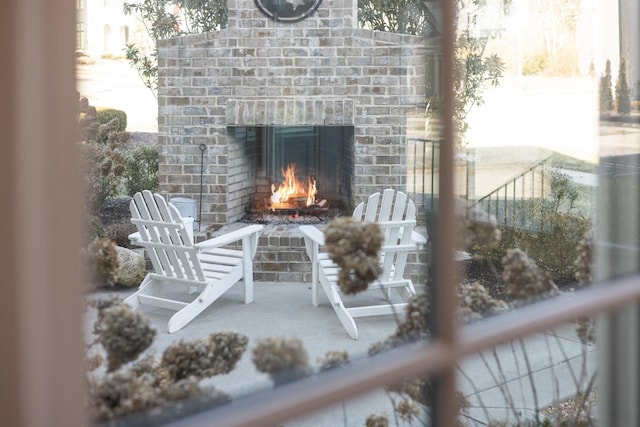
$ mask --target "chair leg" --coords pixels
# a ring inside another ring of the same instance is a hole
[[[311,257],[312,261],[312,305],[316,307],[319,305],[319,291],[318,287],[319,275],[319,250],[317,244],[313,244],[312,249],[312,253]]]
[[[343,327],[348,335],[354,340],[358,340],[358,334],[357,327],[354,320],[348,312],[341,300],[340,302],[335,303],[331,303]]]
[[[331,287],[333,286],[324,280],[320,280],[320,283],[326,294],[337,316],[346,332],[352,339],[357,340],[358,336],[357,327],[353,318],[345,306],[337,291]]]
[[[159,285],[159,283],[155,281],[147,275],[141,283],[136,291],[131,295],[123,300],[123,303],[130,305],[134,309],[139,308],[141,304],[138,295],[141,293],[147,292],[153,288]]]
[[[237,282],[235,281],[226,281],[226,282],[211,284],[207,285],[201,293],[189,304],[177,312],[169,319],[167,327],[168,333],[172,333],[181,329],[209,306],[232,286]]]
[[[249,237],[245,237],[247,238],[243,238],[243,270],[244,292],[245,295],[244,302],[246,305],[254,300],[253,289],[253,266],[252,259],[253,259]]]

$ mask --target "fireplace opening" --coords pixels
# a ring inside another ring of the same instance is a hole
[[[251,202],[246,211],[246,219],[255,222],[318,222],[342,215],[349,211],[352,204],[352,186],[354,178],[354,155],[353,150],[354,128],[346,126],[261,126],[236,128],[236,136],[240,133],[246,138],[248,155],[253,158],[252,164],[255,171],[256,183]]]

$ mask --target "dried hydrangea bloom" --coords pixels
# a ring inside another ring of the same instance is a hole
[[[189,341],[181,340],[177,343],[166,348],[162,355],[161,366],[167,370],[172,379],[176,381],[193,376],[201,379],[230,372],[235,366],[247,348],[248,340],[246,336],[230,331],[211,333],[210,337]]]
[[[146,410],[159,405],[157,393],[153,384],[129,373],[115,372],[100,378],[90,378],[87,393],[89,415],[92,420],[98,422],[119,417]]]
[[[328,351],[323,358],[318,359],[321,365],[320,370],[321,372],[345,365],[349,363],[349,359],[347,351]]]
[[[577,322],[576,331],[578,336],[583,344],[595,344],[596,340],[596,329],[594,320],[591,318],[580,318]]]
[[[399,322],[395,333],[384,340],[371,345],[368,350],[368,354],[371,356],[386,350],[392,349],[405,344],[426,338],[430,332],[428,322],[428,317],[430,308],[428,299],[426,294],[422,293],[410,297],[405,312],[405,316],[403,320]]]
[[[201,396],[203,392],[199,385],[199,380],[194,377],[189,377],[191,378],[182,379],[175,382],[168,383],[163,387],[159,389],[160,395],[163,399],[174,402],[191,399]]]
[[[502,260],[503,268],[503,279],[507,284],[506,291],[507,295],[517,300],[528,300],[544,296],[558,295],[560,292],[556,285],[546,272],[541,270],[532,259],[528,257],[526,253],[519,249],[509,249]]]
[[[113,295],[108,297],[89,300],[87,303],[88,306],[95,308],[98,312],[98,316],[100,317],[103,309],[113,306],[118,305],[122,303],[122,299],[115,295]]]
[[[396,335],[400,337],[404,337],[408,340],[414,340],[423,338],[430,332],[428,322],[428,318],[430,311],[430,304],[426,293],[420,293],[411,297],[406,308],[406,315],[403,321],[398,324]]]
[[[111,287],[115,285],[119,269],[120,268],[118,254],[115,243],[111,240],[107,238],[95,238],[88,246],[85,251],[87,262],[87,266],[92,283],[97,287]]]
[[[593,279],[592,273],[593,269],[593,240],[589,233],[580,241],[576,250],[577,252],[577,257],[574,263],[576,270],[575,276],[581,286],[583,286],[591,283]]]
[[[399,389],[392,390],[404,395],[413,401],[427,408],[431,403],[431,397],[429,384],[427,380],[417,377],[404,380]]]
[[[88,410],[90,418],[93,422],[102,422],[108,420],[138,413],[161,407],[168,408],[181,401],[197,402],[206,402],[206,405],[228,402],[230,398],[225,394],[219,392],[213,388],[204,389],[199,386],[198,379],[192,377],[175,382],[159,382],[157,378],[151,375],[138,376],[132,370],[124,372],[120,371],[99,378],[90,376],[88,385],[87,396]]]
[[[96,350],[92,350],[94,351],[89,352],[86,357],[87,361],[86,360],[87,371],[91,372],[97,369],[101,366],[104,360],[103,354]]]
[[[331,258],[340,268],[338,279],[338,284],[343,293],[352,295],[367,289],[369,284],[378,278],[381,272],[379,253],[383,240],[381,229],[376,223],[364,223],[347,218],[336,218],[329,223],[325,231],[325,244]]]
[[[394,410],[401,420],[407,423],[411,424],[414,420],[418,418],[420,414],[420,410],[418,404],[414,401],[407,398],[402,398],[395,406]]]
[[[496,247],[499,243],[501,239],[501,231],[498,229],[496,217],[486,212],[478,206],[473,206],[462,219],[464,242],[465,247],[475,246],[479,248],[488,249]]]
[[[108,371],[114,371],[124,364],[134,360],[151,345],[156,334],[155,330],[151,328],[149,318],[134,310],[129,305],[121,303],[116,305],[111,305],[99,310],[99,315],[93,330],[97,336],[97,341],[101,344],[107,353]]]
[[[253,363],[258,371],[269,374],[272,379],[278,385],[308,375],[310,371],[307,352],[300,340],[296,338],[274,338],[268,337],[258,341],[253,350]]]
[[[365,423],[366,427],[388,427],[389,423],[388,419],[386,415],[369,415],[366,420]]]
[[[504,301],[493,298],[484,286],[479,283],[475,282],[462,284],[458,288],[459,312],[459,317],[464,320],[469,321],[476,320],[486,315],[490,315],[508,311],[508,306]]]

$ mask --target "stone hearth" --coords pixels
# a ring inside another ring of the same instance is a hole
[[[266,225],[259,238],[257,252],[254,261],[254,277],[255,281],[278,282],[311,283],[311,263],[305,251],[302,234],[298,230],[298,225],[290,225]],[[406,277],[411,278],[415,285],[426,285],[427,275],[428,248],[410,253],[406,270]],[[213,232],[204,231],[196,235],[196,240],[201,241],[234,230],[246,224],[234,223]],[[424,227],[418,227],[417,231],[422,234],[426,234]],[[325,225],[318,225],[320,229]]]

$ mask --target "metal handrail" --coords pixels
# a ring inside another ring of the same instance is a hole
[[[539,161],[524,171],[507,180],[507,182],[476,201],[471,207],[474,207],[486,199],[491,197],[494,194],[499,194],[500,191],[504,189],[509,185],[516,182],[518,180],[524,178],[524,176],[534,171],[548,162],[550,158],[550,156],[546,158]]]
[[[509,179],[503,184],[491,192],[472,203],[467,212],[468,217],[473,215],[473,212],[477,212],[477,208],[481,207],[489,214],[494,215],[496,219],[501,226],[509,226],[513,228],[518,228],[517,220],[522,218],[522,223],[519,227],[524,227],[530,229],[533,225],[526,223],[526,216],[524,212],[524,204],[517,204],[518,195],[521,203],[527,200],[532,201],[537,199],[542,200],[545,196],[545,168],[550,159],[550,156],[537,162],[522,172]],[[536,179],[537,173],[540,173],[540,184],[536,187]],[[530,194],[524,194],[527,192],[526,185],[529,181],[530,189]],[[492,203],[495,199],[495,212],[492,208]],[[538,229],[544,225],[545,224],[538,224]],[[520,191],[516,190],[520,185]],[[526,177],[531,177],[528,181]],[[508,204],[511,200],[511,206]]]

